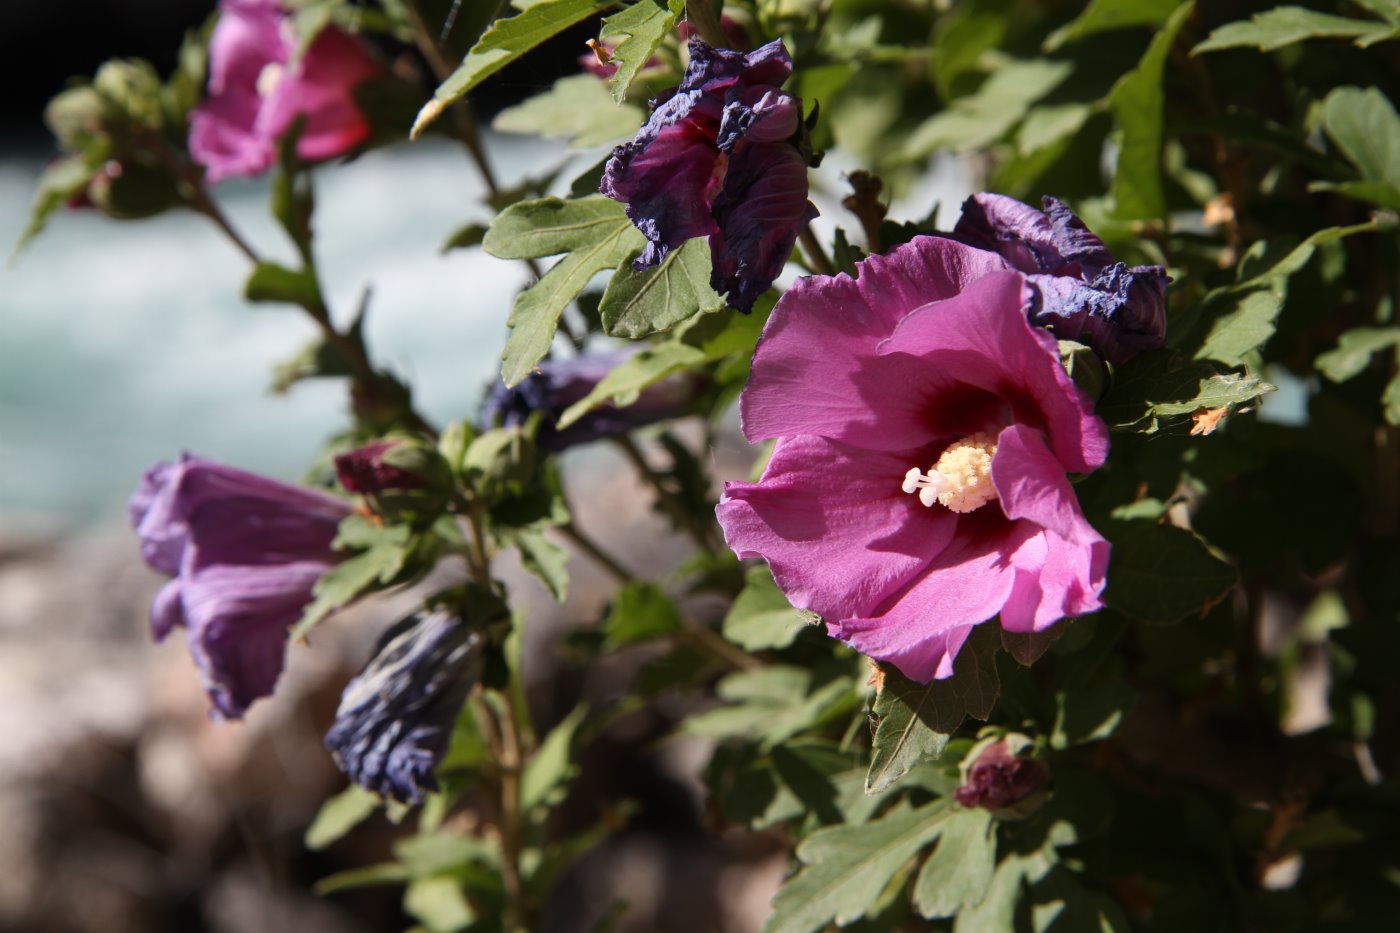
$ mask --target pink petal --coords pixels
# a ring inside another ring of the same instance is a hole
[[[1011,558],[1036,530],[1026,522],[1010,523],[991,506],[956,517],[957,526],[952,541],[905,591],[895,595],[881,610],[868,616],[827,622],[830,633],[869,656],[892,663],[908,677],[922,682],[952,676],[954,657],[971,627],[995,616],[1012,592],[1016,571]]]
[[[917,424],[909,419],[932,386],[948,382],[939,373],[916,367],[885,376],[861,372],[872,365],[876,347],[912,309],[957,296],[975,280],[1008,267],[997,255],[937,237],[920,237],[881,256],[872,256],[858,264],[858,280],[847,276],[800,278],[779,301],[759,341],[749,382],[740,400],[742,427],[748,439],[813,434],[886,450],[917,446],[928,439],[892,437],[887,425]],[[919,382],[906,393],[886,391],[915,372]]]
[[[371,129],[355,103],[353,88],[380,73],[380,68],[360,41],[339,29],[328,27],[320,31],[300,62],[290,66],[289,71],[267,96],[258,121],[259,128],[267,138],[277,139],[287,131],[298,116],[305,115],[307,119],[297,150],[301,158],[313,161],[331,158],[344,154],[368,138]]]
[[[760,484],[728,483],[716,512],[728,545],[741,557],[763,557],[770,563],[776,581],[794,606],[836,619],[867,615],[911,583],[949,543],[957,523],[954,514],[942,508],[927,508],[901,489],[902,478],[919,453],[889,453],[865,451],[819,437],[804,436],[779,440]]]
[[[1025,308],[1029,297],[1024,277],[1014,272],[996,272],[969,284],[958,300],[928,304],[908,314],[878,348],[883,357],[904,353],[934,363],[946,377],[986,390],[1008,401],[1014,422],[1027,423],[1045,431],[1064,471],[1087,472],[1101,465],[1108,452],[1107,428],[1094,413],[1092,403],[1076,386],[1060,364],[1057,343],[1049,333],[1028,323]]]

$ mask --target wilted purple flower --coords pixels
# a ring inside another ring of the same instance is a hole
[[[1165,290],[1170,280],[1162,266],[1128,266],[1115,260],[1103,243],[1066,205],[1051,196],[1043,198],[1044,213],[1004,195],[981,193],[968,198],[952,235],[969,244],[998,253],[1017,269],[1026,273],[1033,287],[1031,322],[1051,329],[1059,338],[1084,342],[1116,366],[1142,351],[1160,348],[1164,344],[1166,324]]]
[[[480,421],[482,428],[523,426],[533,413],[540,412],[544,416],[535,442],[540,449],[553,452],[606,437],[624,433],[638,427],[687,414],[701,386],[701,378],[691,373],[675,376],[644,388],[632,404],[620,408],[609,404],[596,408],[562,431],[556,427],[559,416],[571,405],[587,396],[610,371],[636,352],[635,348],[587,354],[565,359],[553,358],[542,361],[531,375],[511,389],[497,381],[484,401]]]
[[[440,610],[412,615],[390,629],[363,670],[345,687],[334,724],[324,740],[338,767],[362,787],[401,802],[419,802],[424,792],[438,789],[433,772],[447,750],[455,719],[482,670],[484,641],[479,631],[469,629],[454,612]]]
[[[297,55],[297,37],[291,28],[290,15],[277,0],[221,0],[219,19],[210,40],[208,97],[192,114],[189,143],[193,160],[205,166],[210,182],[233,176],[252,176],[267,170],[275,160],[277,142],[300,116],[307,118],[297,146],[298,156],[311,162],[344,154],[369,138],[370,127],[354,101],[353,88],[383,71],[360,41],[332,25],[322,28],[303,54]]]
[[[976,756],[971,767],[966,770],[962,784],[954,792],[954,799],[964,807],[981,807],[991,810],[1005,810],[1022,801],[1044,786],[1048,775],[1044,765],[1035,759],[1023,757],[1015,753],[1009,739],[1001,739],[985,746]]]
[[[807,196],[807,154],[800,99],[778,89],[791,74],[792,64],[784,45],[776,40],[750,53],[712,48],[698,39],[690,40],[690,63],[680,87],[653,102],[653,114],[633,140],[614,149],[600,187],[602,193],[627,205],[628,216],[649,241],[635,265],[639,270],[659,263],[674,249],[693,237],[708,236],[712,255],[711,285],[737,310],[746,311],[782,270],[802,226],[817,215]]]
[[[150,613],[154,638],[161,641],[178,625],[186,628],[189,651],[198,666],[216,718],[239,718],[255,699],[271,694],[282,669],[287,632],[310,600],[314,583],[342,557],[331,548],[340,522],[351,510],[344,501],[314,490],[292,486],[208,460],[182,455],[177,463],[160,462],[148,470],[130,500],[130,519],[141,539],[143,558],[153,569],[173,577],[157,594]]]
[[[858,275],[802,277],[783,295],[765,325],[740,402],[741,425],[748,439],[778,438],[759,483],[729,482],[716,512],[727,543],[740,558],[763,557],[792,605],[821,615],[831,635],[921,682],[953,676],[956,656],[973,628],[997,616],[1003,631],[1042,632],[1061,619],[1101,609],[1110,546],[1085,519],[1067,473],[1087,473],[1102,465],[1108,452],[1108,429],[1062,366],[1054,338],[1027,320],[1028,279],[995,254],[941,237],[920,237],[857,263]]]

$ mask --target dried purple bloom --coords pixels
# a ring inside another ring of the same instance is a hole
[[[708,236],[713,260],[711,284],[734,308],[747,312],[782,270],[802,226],[817,215],[807,196],[807,151],[799,99],[778,89],[791,74],[791,61],[783,44],[776,40],[750,53],[714,48],[692,38],[688,71],[678,88],[654,101],[652,117],[632,141],[615,148],[600,187],[602,193],[627,205],[628,216],[649,241],[634,267],[641,269],[658,264],[674,249],[693,237]]]
[[[539,449],[554,452],[576,445],[623,433],[638,427],[687,414],[700,388],[699,377],[689,374],[672,377],[643,389],[633,403],[625,407],[605,405],[593,410],[563,430],[556,429],[557,419],[569,406],[587,396],[610,371],[636,352],[635,348],[588,354],[564,359],[552,358],[541,362],[534,373],[511,389],[497,381],[484,400],[480,421],[481,428],[523,426],[533,413],[541,412],[543,419],[535,441]]]
[[[483,667],[484,640],[478,631],[468,628],[455,612],[438,610],[411,615],[390,629],[363,670],[345,687],[334,724],[323,740],[339,768],[360,786],[400,802],[420,802],[424,792],[438,789],[433,772],[447,750],[455,719]]]
[[[1164,344],[1166,324],[1165,288],[1170,280],[1162,266],[1130,266],[1117,262],[1098,237],[1064,204],[1051,196],[1043,198],[1044,213],[1004,195],[982,193],[968,198],[952,235],[970,245],[996,252],[1027,277],[1033,287],[1031,321],[1052,330],[1060,339],[1083,341],[1116,366],[1142,351],[1160,348]]]
[[[962,785],[954,791],[954,799],[964,807],[981,807],[991,810],[1006,810],[1024,801],[1045,785],[1048,774],[1042,762],[1016,754],[1009,737],[985,745],[978,755],[976,747],[968,754],[974,763],[966,771]]]
[[[161,462],[147,471],[130,501],[130,518],[142,541],[142,556],[153,569],[173,577],[155,597],[150,615],[154,637],[162,641],[176,625],[186,627],[189,648],[211,700],[215,718],[239,718],[255,699],[271,694],[282,669],[287,631],[311,599],[314,583],[342,557],[331,547],[341,521],[351,510],[343,500],[306,488],[291,486],[232,467],[183,454],[177,463]]]

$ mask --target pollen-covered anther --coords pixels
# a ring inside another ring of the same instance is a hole
[[[902,490],[909,494],[917,491],[921,502],[930,508],[936,501],[954,512],[963,513],[970,512],[999,497],[991,478],[991,463],[996,450],[996,436],[986,432],[979,432],[954,443],[945,450],[935,465],[925,474],[916,467],[907,472],[902,484]]]

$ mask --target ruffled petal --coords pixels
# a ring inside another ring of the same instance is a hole
[[[903,592],[891,595],[879,611],[863,616],[827,622],[832,634],[863,653],[895,664],[906,676],[922,682],[952,676],[954,657],[971,627],[995,616],[1009,597],[1016,576],[1012,556],[1037,529],[1025,522],[1009,522],[992,506],[957,517],[953,538]]]
[[[955,515],[943,509],[927,509],[900,488],[903,477],[919,452],[881,453],[857,449],[819,437],[803,436],[779,440],[760,484],[728,483],[716,512],[727,543],[741,557],[765,557],[778,584],[794,605],[834,620],[868,615],[914,580],[943,550],[954,535]]]
[[[920,371],[908,392],[893,392],[872,400],[877,376],[864,371],[874,364],[875,348],[913,308],[956,297],[978,279],[1008,268],[998,256],[945,238],[921,237],[858,263],[858,280],[847,276],[799,278],[779,300],[758,343],[751,375],[740,401],[741,425],[749,440],[811,433],[882,449],[918,446],[928,438],[897,440],[898,431],[880,431],[890,405],[903,414],[891,421],[917,431],[917,419],[907,414],[932,396],[929,389],[949,385],[951,379],[922,365],[900,372],[899,379]]]
[[[334,27],[326,27],[319,32],[301,60],[268,94],[258,118],[258,131],[273,141],[284,135],[299,116],[306,116],[306,122],[297,145],[298,156],[309,161],[318,161],[343,155],[369,138],[371,128],[355,102],[354,88],[382,71],[361,41]]]
[[[756,298],[766,291],[783,269],[802,227],[818,214],[808,199],[807,164],[797,149],[786,143],[752,144],[745,140],[730,158],[722,189],[711,209],[717,227],[710,239],[712,258],[711,288],[727,297],[729,305],[742,312],[750,311]]]
[[[877,351],[883,356],[904,353],[927,360],[951,379],[986,390],[1007,401],[1012,416],[1006,422],[1026,423],[1044,432],[1064,471],[1087,472],[1102,464],[1108,452],[1108,429],[1093,411],[1093,405],[1062,368],[1055,339],[1042,329],[1031,326],[1024,311],[1027,287],[1020,273],[1002,272],[986,275],[968,286],[960,300],[941,302],[919,308],[903,318]]]
[[[329,566],[315,561],[267,567],[214,566],[184,580],[182,597],[191,654],[200,669],[205,687],[216,711],[225,718],[240,718],[254,700],[272,693],[283,667],[288,628],[299,618],[317,580]]]

